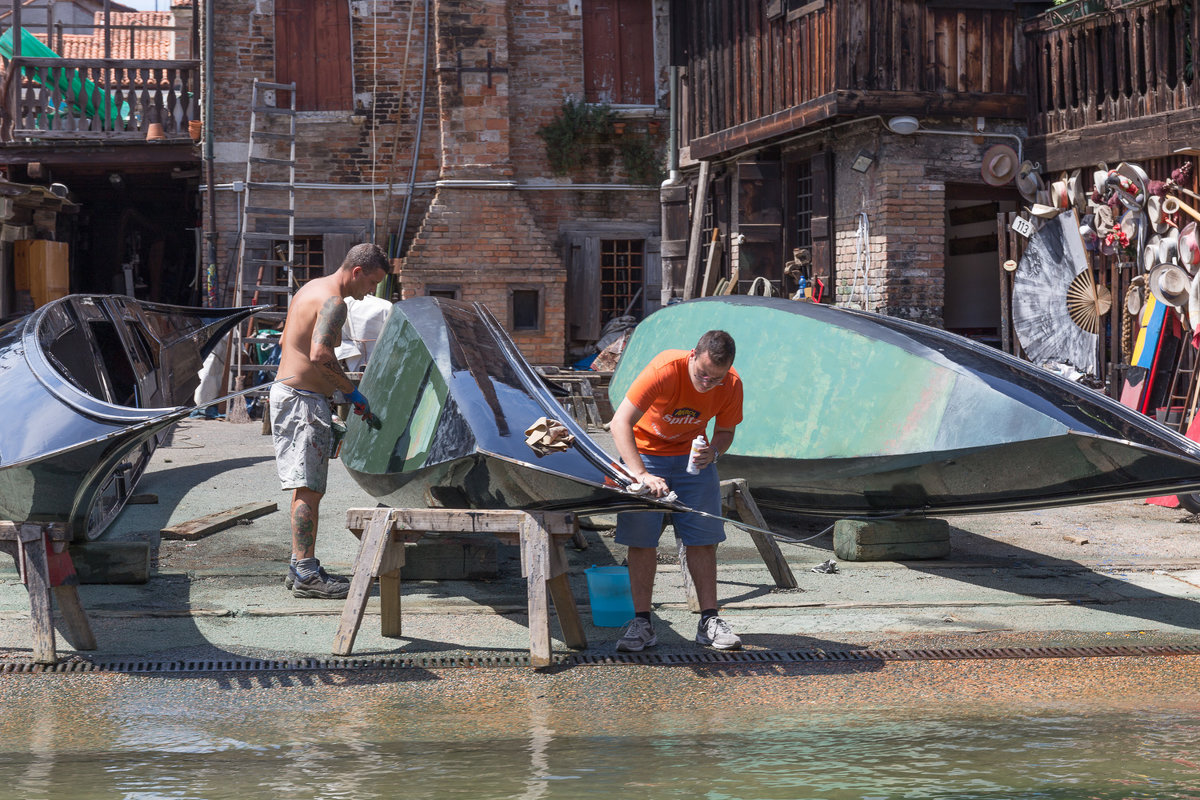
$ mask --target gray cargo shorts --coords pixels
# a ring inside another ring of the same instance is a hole
[[[269,396],[273,438],[278,475],[283,490],[306,488],[322,494],[326,491],[329,460],[333,450],[332,413],[328,398],[321,394],[293,388],[282,383],[274,383],[271,388]]]

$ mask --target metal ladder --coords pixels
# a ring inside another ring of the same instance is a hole
[[[263,302],[262,295],[274,296],[273,311],[257,315],[234,331],[232,373],[236,376],[236,390],[244,389],[244,373],[277,370],[276,366],[245,363],[247,345],[278,342],[275,338],[255,335],[262,321],[282,322],[292,296],[298,288],[295,276],[295,180],[296,134],[295,83],[282,84],[253,80],[248,148],[235,282],[235,305],[245,305],[248,291],[252,292],[251,304]],[[267,92],[287,92],[291,103],[286,107],[267,105]],[[286,220],[286,232],[257,230],[260,220]],[[276,258],[255,257],[255,243],[263,244]],[[230,405],[229,420],[248,421],[248,415],[234,413],[237,401]],[[247,280],[248,267],[256,268],[253,282]],[[281,118],[286,124],[280,125],[270,122]],[[279,284],[280,269],[285,280]],[[285,241],[287,254],[281,253]]]

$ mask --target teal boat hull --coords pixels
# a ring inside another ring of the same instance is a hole
[[[719,468],[723,478],[745,478],[760,504],[806,513],[835,516],[875,516],[1012,510],[1194,491],[1200,487],[1200,446],[1103,395],[984,345],[947,332],[890,317],[776,298],[728,297],[679,303],[658,311],[637,326],[610,384],[610,397],[615,407],[641,369],[663,348],[690,349],[707,329],[726,329],[738,344],[735,365],[745,384],[744,420]]]
[[[607,453],[600,449],[554,399],[547,386],[525,360],[499,324],[483,306],[434,297],[418,297],[394,305],[359,385],[380,421],[377,429],[352,416],[339,457],[352,477],[369,495],[390,506],[546,510],[643,508],[657,505],[624,491],[630,481]],[[558,421],[574,438],[574,445],[564,451],[540,454],[527,444],[525,431],[542,417]]]

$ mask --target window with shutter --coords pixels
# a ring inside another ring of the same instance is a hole
[[[653,0],[583,0],[583,35],[585,99],[594,103],[651,105],[655,103],[653,14]]]
[[[282,83],[296,82],[296,109],[303,111],[350,111],[353,107],[353,87],[349,9],[346,0],[275,0],[275,80]],[[287,105],[279,100],[276,105]]]

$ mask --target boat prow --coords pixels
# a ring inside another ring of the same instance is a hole
[[[165,430],[188,412],[204,357],[223,336],[256,309],[204,309],[147,303],[122,295],[104,296],[72,295],[52,302],[0,327],[0,375],[8,402],[22,413],[0,427],[0,520],[62,523],[79,539],[99,536],[123,506]]]
[[[622,491],[629,481],[611,456],[598,447],[562,408],[484,306],[431,297],[408,299],[394,306],[359,385],[382,423],[378,431],[355,418],[350,420],[340,458],[356,482],[373,497],[391,506],[556,510],[614,509],[654,505]],[[574,438],[572,446],[560,451],[540,452],[528,444],[525,431],[542,418],[554,420]]]

